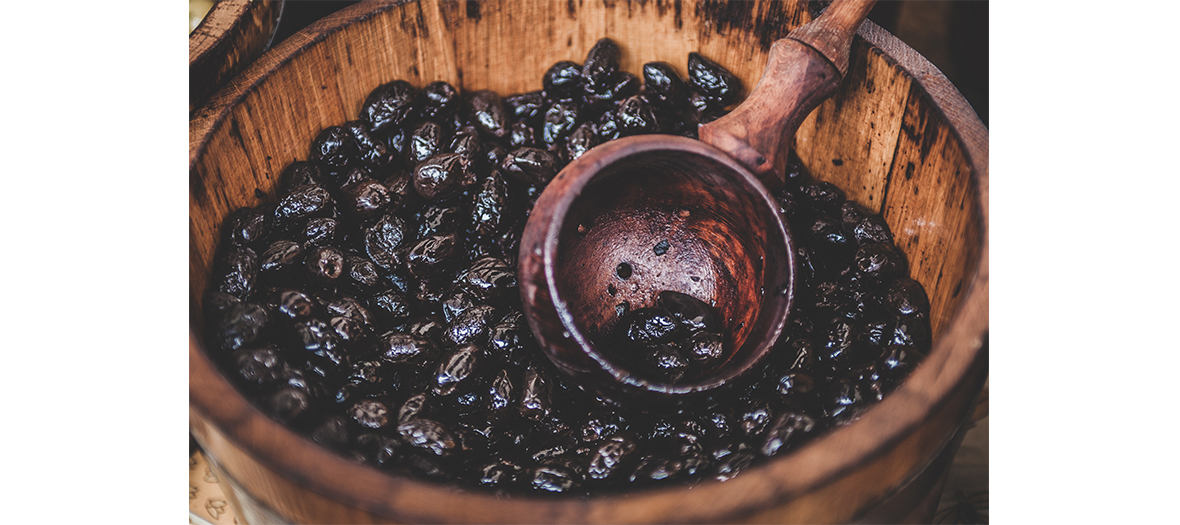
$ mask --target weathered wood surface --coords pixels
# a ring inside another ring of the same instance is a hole
[[[285,0],[221,0],[216,2],[197,28],[190,34],[189,41],[190,54],[189,63],[189,112],[193,112],[215,91],[259,56],[270,42],[277,28]]]
[[[877,0],[839,0],[831,4],[820,17],[794,30],[786,37],[772,44],[764,71],[750,95],[733,111],[717,120],[700,126],[699,133],[700,140],[718,147],[747,167],[769,187],[779,189],[784,182],[788,150],[792,147],[796,131],[802,121],[840,86],[848,68],[851,40]]]
[[[750,89],[765,66],[770,44],[812,17],[804,5],[794,2],[616,0],[555,2],[472,2],[426,0],[355,5],[315,24],[256,61],[193,115],[190,125],[190,418],[194,434],[227,475],[278,515],[301,522],[605,522],[848,521],[876,509],[948,446],[969,415],[987,375],[987,355],[983,345],[988,323],[988,133],[958,92],[926,60],[869,22],[854,41],[846,84],[805,121],[796,136],[796,152],[816,176],[845,187],[850,197],[885,215],[918,280],[930,291],[935,342],[931,355],[900,388],[855,423],[726,483],[704,483],[691,489],[673,488],[586,500],[499,498],[394,478],[334,455],[289,432],[251,407],[213,368],[200,348],[200,305],[221,221],[231,209],[273,198],[279,172],[290,162],[307,157],[309,142],[321,128],[355,118],[370,89],[401,77],[418,86],[444,79],[465,90],[486,88],[508,93],[539,89],[542,72],[559,59],[581,60],[597,39],[610,36],[622,46],[622,67],[633,72],[652,59],[670,62],[684,75],[687,52],[696,51],[730,68]],[[868,515],[870,522],[902,517]]]

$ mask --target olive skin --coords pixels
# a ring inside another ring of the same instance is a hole
[[[407,82],[403,80],[397,80],[380,86],[372,91],[363,103],[361,113],[362,119],[369,124],[369,131],[374,133],[387,132],[391,127],[401,126],[414,111],[416,95],[413,87]]]

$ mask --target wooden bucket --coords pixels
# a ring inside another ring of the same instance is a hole
[[[190,113],[199,107],[219,88],[262,54],[275,35],[284,6],[284,0],[261,1],[245,0],[221,0],[216,2],[189,37],[190,58],[189,109]]]
[[[676,66],[684,76],[687,53],[696,50],[731,69],[750,90],[761,75],[770,43],[813,17],[806,4],[792,1],[635,0],[489,1],[420,0],[355,4],[320,21],[268,52],[195,113],[190,123],[190,419],[191,430],[230,486],[232,503],[247,523],[508,522],[594,523],[607,522],[876,522],[930,520],[942,479],[987,376],[988,282],[988,134],[975,113],[943,75],[918,54],[872,23],[864,23],[853,45],[849,73],[841,90],[807,119],[797,134],[796,151],[815,176],[841,186],[851,199],[883,214],[910,263],[911,273],[930,293],[934,341],[931,354],[903,384],[856,422],[729,480],[587,498],[505,498],[397,477],[338,456],[289,431],[251,406],[213,366],[202,348],[202,300],[223,218],[233,209],[273,198],[280,173],[288,163],[306,158],[309,143],[322,128],[354,119],[370,89],[401,78],[419,86],[445,79],[462,90],[493,89],[505,95],[539,89],[543,72],[557,60],[581,61],[598,38],[610,37],[621,45],[623,70],[638,72],[645,61],[664,60]]]

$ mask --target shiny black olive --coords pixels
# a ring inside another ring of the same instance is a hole
[[[413,174],[413,181],[416,192],[423,198],[429,201],[441,199],[449,196],[474,183],[474,175],[470,170],[470,162],[466,156],[455,153],[442,153],[426,159],[415,167]]]
[[[428,120],[442,120],[454,114],[459,106],[459,95],[456,89],[449,83],[442,81],[435,81],[425,86],[420,93],[418,103],[418,111],[421,118]]]
[[[341,171],[348,166],[357,158],[357,150],[355,142],[349,132],[340,126],[331,126],[320,131],[312,144],[308,159],[334,172]]]
[[[542,186],[546,185],[558,172],[557,159],[553,153],[547,150],[526,147],[516,149],[507,155],[503,162],[502,167],[505,174],[521,182]]]
[[[583,80],[581,66],[571,61],[561,61],[552,65],[543,76],[542,82],[544,95],[552,100],[573,100],[580,90]],[[514,109],[514,113],[528,113],[529,109],[519,112]],[[525,104],[517,104],[517,108]]]
[[[430,157],[442,153],[449,143],[442,126],[433,121],[425,121],[418,125],[413,131],[408,138],[406,155],[410,166],[416,166]]]
[[[370,132],[377,132],[387,131],[392,127],[401,126],[410,115],[414,112],[416,95],[412,86],[404,80],[397,80],[378,87],[371,92],[362,105],[361,118],[368,122]]]
[[[574,130],[581,120],[579,104],[573,101],[557,101],[548,107],[544,113],[540,140],[547,147],[558,143]]]
[[[741,94],[742,86],[740,79],[723,67],[695,52],[691,52],[688,58],[688,70],[690,82],[704,95],[717,101],[720,106],[724,107],[733,104]]]
[[[688,102],[688,89],[684,81],[670,64],[666,62],[649,62],[643,65],[644,93],[645,97],[653,105],[665,110],[680,108],[686,106]]]
[[[473,123],[480,132],[498,139],[506,138],[510,131],[510,126],[507,110],[498,94],[489,90],[482,90],[472,94],[470,100],[471,114]]]
[[[588,53],[582,69],[582,77],[589,85],[604,85],[610,77],[619,70],[620,50],[617,44],[608,38],[598,40]]]

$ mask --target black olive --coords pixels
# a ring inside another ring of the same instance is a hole
[[[447,118],[455,113],[459,105],[459,95],[456,89],[448,83],[443,81],[435,81],[424,87],[420,94],[418,104],[418,111],[421,118],[428,120],[437,120]]]
[[[307,161],[297,161],[288,165],[284,170],[280,176],[280,186],[285,193],[296,187],[306,185],[311,185],[324,186],[326,179],[318,165]]]
[[[303,185],[295,188],[280,200],[275,210],[275,217],[281,221],[290,221],[296,219],[303,219],[328,215],[335,204],[328,190],[321,186],[313,185]]]
[[[444,340],[456,345],[464,345],[473,343],[484,344],[489,334],[496,315],[494,307],[486,305],[479,305],[467,309],[457,316],[444,332]]]
[[[358,181],[344,185],[340,190],[340,204],[342,212],[358,218],[366,218],[376,216],[392,201],[388,188],[384,185],[372,179],[363,179]]]
[[[480,347],[473,344],[465,344],[452,350],[440,360],[435,375],[433,389],[435,394],[443,396],[452,394],[460,387],[469,389],[471,385],[463,386],[466,384],[477,380],[478,369],[483,359],[484,352]]]
[[[499,95],[493,91],[483,90],[471,94],[470,101],[472,122],[480,132],[498,139],[504,138],[509,134],[510,128],[508,113]]]
[[[461,274],[458,280],[459,285],[481,301],[493,301],[515,296],[517,285],[516,270],[502,260],[494,257],[484,257],[473,262],[471,266]]]
[[[724,354],[723,338],[719,334],[701,331],[695,334],[690,338],[687,357],[695,364],[706,369],[718,363],[721,358]]]
[[[337,235],[339,222],[336,219],[327,217],[321,217],[308,220],[303,230],[302,234],[299,238],[305,246],[326,245],[338,243],[342,237]]]
[[[581,477],[573,469],[566,466],[554,464],[546,464],[533,468],[530,472],[530,486],[536,490],[558,493],[570,492],[581,487]]]
[[[904,255],[891,244],[882,244],[877,243],[861,246],[854,255],[854,268],[858,277],[874,283],[888,282],[899,276],[904,276],[908,268]]]
[[[879,243],[892,244],[893,240],[891,232],[888,225],[881,216],[871,213],[855,202],[845,201],[842,205],[841,211],[843,226],[859,244]]]
[[[229,243],[236,246],[259,249],[264,246],[272,230],[273,212],[269,207],[259,207],[255,208],[241,208],[228,215],[222,230],[229,232],[228,239]]]
[[[587,478],[594,480],[606,480],[617,476],[619,472],[622,472],[629,468],[633,460],[638,458],[636,451],[638,447],[632,438],[626,435],[614,435],[598,445],[590,459],[587,469]]]
[[[612,75],[619,70],[621,52],[617,44],[607,38],[602,38],[594,45],[588,53],[582,69],[582,76],[588,84],[596,86],[605,84]]]
[[[293,241],[280,240],[271,244],[262,255],[259,264],[259,277],[265,282],[272,285],[286,280],[295,277],[295,270],[303,260],[303,249],[300,244]]]
[[[399,252],[408,239],[409,233],[405,221],[396,215],[387,213],[367,228],[364,233],[364,244],[365,250],[371,260],[386,270],[390,270],[402,262]]]
[[[418,164],[414,170],[413,175],[414,188],[418,194],[428,201],[441,199],[450,196],[467,186],[474,183],[474,175],[469,171],[470,163],[466,156],[454,153],[443,153],[431,157]]]
[[[322,130],[313,141],[308,160],[318,163],[333,172],[341,171],[352,163],[357,157],[357,150],[355,142],[349,132],[340,126],[331,126]]]
[[[345,261],[343,253],[337,248],[330,246],[314,246],[307,251],[306,262],[308,274],[313,281],[320,283],[333,282],[345,273]]]
[[[448,456],[459,446],[458,440],[447,426],[439,422],[422,418],[414,418],[398,425],[397,430],[404,442],[409,445],[443,457]]]
[[[594,112],[599,112],[608,109],[629,97],[636,95],[640,89],[640,80],[635,76],[629,73],[620,71],[615,73],[604,83],[600,85],[584,85],[583,103],[586,108]]]
[[[695,52],[690,52],[688,59],[688,72],[690,82],[704,95],[717,101],[720,106],[724,107],[736,102],[742,91],[742,84],[740,80],[725,68]]]
[[[499,170],[492,170],[483,180],[472,198],[470,222],[473,233],[480,236],[493,236],[507,221],[507,216],[510,212],[510,205],[508,188]]]
[[[385,404],[375,399],[364,399],[355,403],[349,408],[347,412],[352,419],[363,427],[378,429],[385,427],[389,422],[389,411]]]
[[[929,301],[921,284],[910,278],[902,276],[896,279],[887,286],[883,301],[884,305],[891,313],[906,317],[923,317],[930,308]]]
[[[460,228],[461,220],[459,207],[452,204],[434,204],[426,207],[419,215],[417,237],[422,238],[429,236],[456,232]]]
[[[680,381],[688,370],[690,362],[679,344],[673,343],[663,343],[648,346],[643,349],[646,353],[642,357],[646,362],[646,368],[656,380],[668,383],[675,383]]]
[[[278,293],[275,311],[292,320],[297,320],[309,318],[319,310],[319,306],[318,301],[312,296],[304,292],[296,290],[283,290]]]
[[[846,420],[854,416],[864,406],[865,402],[861,390],[853,380],[846,378],[840,378],[829,384],[824,401],[825,411],[829,417],[836,418],[842,416],[841,420]]]
[[[261,389],[277,384],[284,379],[284,372],[287,365],[278,350],[269,345],[255,348],[242,348],[235,352],[233,357],[235,369],[239,377],[253,387]]]
[[[488,388],[487,397],[488,410],[495,414],[501,414],[513,403],[514,387],[512,381],[506,369],[501,369],[493,378]]]
[[[450,145],[447,149],[448,152],[459,154],[468,157],[469,161],[473,161],[477,159],[481,147],[481,143],[478,132],[473,126],[465,126],[457,130],[453,136]]]
[[[324,303],[325,309],[331,317],[342,316],[350,318],[356,321],[367,328],[372,328],[373,324],[373,319],[370,311],[356,299],[349,296],[339,296]]]
[[[389,289],[373,295],[371,300],[371,304],[375,312],[384,317],[387,322],[395,326],[402,324],[410,318],[410,310],[409,303],[405,295],[401,292],[393,289]]]
[[[433,121],[425,121],[417,126],[408,138],[406,155],[410,166],[415,166],[433,156],[444,152],[444,148],[449,145],[442,126]]]
[[[566,137],[564,145],[561,151],[563,161],[569,163],[585,154],[588,151],[602,142],[597,133],[593,123],[587,122],[582,124]]]
[[[406,333],[416,338],[432,342],[436,344],[441,343],[443,333],[447,324],[444,319],[436,315],[428,315],[412,318],[406,328]]]
[[[537,145],[534,128],[526,122],[522,121],[517,121],[511,125],[510,132],[508,139],[508,147],[513,149],[521,147],[532,147]]]
[[[641,97],[633,96],[623,101],[617,110],[620,136],[655,133],[659,131],[659,127],[654,109]]]
[[[627,316],[620,321],[618,331],[623,337],[625,341],[646,345],[650,345],[669,342],[684,336],[684,329],[671,312],[664,308],[645,308],[631,311]]]
[[[285,387],[275,392],[267,398],[263,407],[267,414],[276,420],[283,423],[296,421],[312,407],[312,398],[306,391],[291,387]]]
[[[582,66],[571,61],[559,61],[551,66],[543,76],[542,81],[545,96],[552,100],[572,100],[579,92],[583,81],[582,72]]]
[[[750,466],[755,458],[754,453],[745,450],[734,452],[720,459],[715,470],[715,478],[721,481],[727,481],[740,473]]]
[[[810,245],[819,258],[824,261],[824,265],[835,268],[846,267],[847,263],[840,265],[839,261],[848,261],[856,251],[857,247],[855,240],[849,236],[843,228],[839,219],[827,214],[822,214],[815,217],[807,226],[804,233],[809,236]]]
[[[523,121],[531,125],[535,125],[538,121],[539,116],[543,113],[547,105],[544,92],[540,91],[534,91],[526,93],[514,95],[504,98],[504,103],[509,112],[514,120]],[[575,69],[580,71],[580,67]]]
[[[362,106],[361,116],[369,125],[369,131],[374,132],[388,131],[392,127],[401,126],[405,121],[415,110],[415,95],[414,88],[407,82],[403,80],[397,80],[378,87],[369,94]]]
[[[436,352],[436,347],[427,340],[418,338],[406,333],[389,333],[382,337],[378,348],[381,358],[391,363],[420,363],[431,358]]]
[[[356,150],[357,159],[362,165],[374,167],[384,167],[392,161],[394,152],[389,149],[386,142],[376,139],[369,134],[367,122],[357,120],[346,123],[343,127],[349,134],[353,140]]]
[[[557,160],[554,154],[546,150],[526,147],[516,149],[507,155],[502,164],[503,170],[505,174],[521,182],[541,186],[545,185],[558,173]]]
[[[431,277],[444,269],[453,265],[456,261],[456,255],[460,253],[457,236],[453,233],[434,235],[423,238],[411,247],[406,256],[406,263],[411,273],[416,277],[423,278]]]
[[[537,367],[529,367],[525,372],[520,403],[520,411],[522,415],[529,419],[536,421],[547,418],[553,413],[551,383]]]
[[[580,109],[578,103],[571,101],[558,101],[550,105],[544,113],[540,138],[545,147],[549,147],[559,143],[575,129],[581,122]]]
[[[644,94],[648,101],[654,106],[667,110],[679,108],[686,106],[688,102],[688,90],[684,81],[670,64],[666,62],[649,62],[643,65]]]
[[[418,200],[418,195],[413,185],[413,176],[411,171],[403,170],[397,170],[381,182],[386,186],[391,201],[387,209],[396,210],[401,210],[410,208],[412,204]]]
[[[613,108],[604,112],[599,118],[596,123],[596,130],[601,140],[604,142],[619,138],[620,134],[620,127],[618,119],[618,112]]]
[[[760,448],[762,455],[773,456],[781,450],[789,448],[804,439],[804,435],[814,431],[817,422],[807,414],[787,412],[778,415],[775,420],[771,423]]]
[[[657,295],[656,304],[671,313],[679,322],[692,331],[699,331],[703,330],[720,333],[724,328],[721,323],[720,317],[714,309],[706,303],[694,297],[683,293],[672,291],[662,291]]]
[[[802,202],[824,214],[830,214],[836,217],[841,217],[840,223],[843,227],[842,210],[845,199],[845,194],[840,188],[827,181],[820,181],[800,186],[799,196]]]
[[[255,252],[249,248],[230,247],[220,259],[218,266],[219,268],[218,290],[235,296],[241,299],[247,299],[253,292],[257,282],[259,269],[259,260]]]

